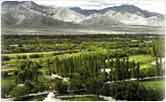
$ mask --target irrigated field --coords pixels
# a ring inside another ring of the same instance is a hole
[[[19,99],[16,98],[16,100],[21,100],[20,97],[18,96],[26,95],[30,93],[36,93],[40,91],[54,90],[58,90],[60,94],[73,93],[82,93],[94,94],[98,95],[100,92],[104,95],[109,95],[116,99],[120,97],[115,97],[109,93],[107,94],[103,92],[104,88],[103,84],[112,81],[121,81],[133,79],[138,79],[144,80],[144,78],[148,77],[153,79],[154,76],[162,76],[164,71],[162,67],[164,55],[163,57],[163,45],[164,37],[157,35],[57,35],[55,36],[51,35],[45,36],[47,35],[4,35],[2,43],[2,67],[1,71],[2,75],[2,97],[19,97]],[[163,81],[145,81],[141,82],[146,89],[147,86],[159,88],[162,83],[163,85]],[[59,80],[55,80],[49,79],[56,76],[61,79],[70,79],[66,82]],[[135,98],[129,99],[127,95],[124,99],[132,100]],[[103,90],[96,90],[101,87],[103,87]],[[150,100],[148,95],[145,100]],[[78,100],[73,98],[68,100]],[[65,90],[69,88],[69,92]],[[94,96],[94,100],[98,99]],[[79,89],[85,90],[83,92]],[[77,99],[80,100],[85,100],[83,99]],[[139,100],[144,100],[140,98]],[[123,99],[122,97],[119,99]]]

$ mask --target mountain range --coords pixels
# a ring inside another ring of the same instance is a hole
[[[23,26],[21,25],[28,26],[26,25],[40,26],[45,25],[43,26],[70,27],[79,27],[91,27],[96,26],[94,27],[107,26],[112,26],[116,25],[120,26],[131,25],[155,26],[162,26],[162,23],[165,17],[161,14],[144,10],[141,9],[133,5],[124,5],[109,7],[103,9],[97,10],[93,9],[95,10],[82,9],[78,7],[66,8],[68,7],[53,7],[41,5],[39,5],[32,1],[20,1],[22,2],[16,1],[4,1],[2,4],[2,10],[1,14],[2,20],[2,27],[3,25],[10,26]]]

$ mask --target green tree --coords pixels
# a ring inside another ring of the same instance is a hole
[[[162,57],[164,57],[164,45],[163,47],[164,43],[163,45],[162,41],[158,40],[160,41],[153,41],[152,48],[152,53],[155,58],[156,65],[156,69],[157,71],[156,75],[161,75],[162,71],[162,64],[163,66],[162,61]]]

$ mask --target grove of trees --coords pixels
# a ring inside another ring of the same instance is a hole
[[[106,74],[107,80],[109,77],[109,80],[122,80],[132,78],[139,78],[139,72],[140,64],[133,61],[129,61],[129,59],[127,55],[114,54],[114,55],[109,52],[101,52],[103,53],[97,52],[90,52],[86,53],[77,54],[62,56],[58,56],[51,60],[48,60],[48,67],[50,72],[56,74],[63,76],[72,77],[72,74],[87,72],[86,77],[96,77],[103,72],[100,71],[103,70],[105,71],[102,73],[108,73]],[[110,73],[106,72],[106,69],[110,69]]]

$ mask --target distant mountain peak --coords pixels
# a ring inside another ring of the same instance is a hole
[[[17,5],[18,4],[24,3],[25,4],[32,5],[37,4],[35,2],[31,1],[4,1],[3,0],[2,5],[8,4],[7,5],[13,4]]]
[[[41,25],[46,23],[47,24],[58,24],[63,23],[63,24],[67,23],[78,24],[83,24],[87,25],[89,24],[97,26],[98,25],[120,25],[124,24],[131,25],[148,25],[150,21],[150,25],[154,24],[159,25],[161,21],[162,23],[162,18],[161,14],[156,13],[147,11],[140,8],[134,5],[131,5],[125,4],[117,6],[113,6],[101,9],[95,10],[97,9],[83,9],[79,7],[68,8],[66,7],[53,7],[41,5],[39,5],[32,1],[4,1],[2,4],[2,11],[3,21],[8,24],[20,25],[23,24],[32,24],[32,25],[36,24]],[[56,22],[61,22],[59,23]]]
[[[153,12],[152,12],[145,10],[142,9],[134,5],[125,4],[121,4],[123,5],[115,6],[107,7],[102,9],[96,10],[97,9],[93,9],[87,10],[89,9],[83,9],[79,7],[75,7],[71,8],[71,9],[84,15],[88,16],[95,13],[99,13],[103,14],[111,10],[118,12],[122,12],[123,14],[125,12],[134,13],[132,14],[136,13],[138,15],[145,16],[143,17],[157,16],[161,16],[161,14]]]
[[[16,5],[21,2],[17,1],[3,1],[2,4],[2,6],[7,5]]]
[[[138,7],[134,5],[125,4],[118,6],[114,6],[109,9],[118,10],[123,10],[126,11],[124,10],[134,13],[136,11],[143,11]]]
[[[19,2],[21,3],[29,5],[37,5],[35,2],[31,1],[21,1],[23,2]]]

